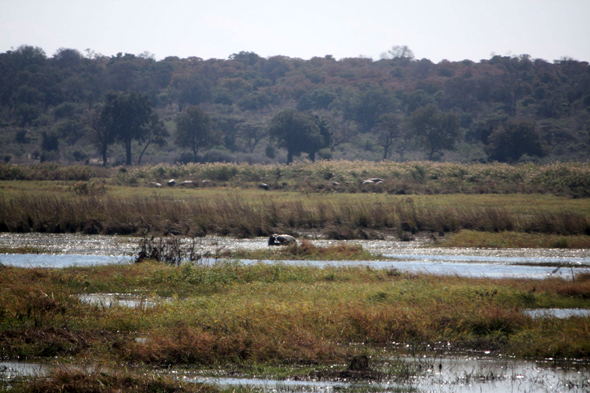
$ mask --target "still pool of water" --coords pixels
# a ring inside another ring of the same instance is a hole
[[[85,294],[77,295],[78,299],[83,303],[105,307],[115,307],[117,306],[133,308],[142,308],[142,309],[155,307],[160,301],[164,301],[168,299],[163,299],[152,297],[126,293],[97,293],[93,294]]]
[[[567,319],[573,317],[590,317],[590,310],[584,309],[563,309],[552,308],[548,309],[536,309],[524,310],[523,313],[533,318],[550,318]]]
[[[557,363],[550,360],[537,362],[494,357],[451,356],[431,358],[402,358],[401,360],[414,365],[417,375],[404,379],[396,378],[379,382],[357,381],[280,380],[257,378],[221,378],[204,377],[179,369],[169,369],[165,372],[187,383],[204,383],[225,388],[242,386],[259,388],[265,391],[294,392],[329,392],[342,391],[347,389],[381,391],[454,392],[460,393],[489,392],[568,392],[573,393],[588,392],[590,388],[590,365],[585,362],[571,360],[565,363]],[[0,380],[7,381],[17,377],[45,376],[52,368],[60,366],[21,362],[0,362]],[[89,369],[87,365],[80,369]]]
[[[270,264],[277,263],[312,266],[322,268],[330,266],[369,266],[376,269],[396,269],[407,272],[416,273],[426,273],[440,275],[453,275],[469,277],[480,277],[501,278],[505,277],[542,279],[548,277],[560,277],[571,280],[573,274],[590,273],[590,268],[582,267],[556,269],[554,266],[535,266],[536,259],[532,257],[528,259],[530,264],[524,264],[519,260],[519,264],[512,264],[509,259],[504,260],[500,257],[496,257],[494,262],[484,263],[458,262],[443,260],[436,258],[424,258],[419,256],[410,260],[400,258],[387,261],[302,261],[288,260],[279,262],[267,260],[260,261],[250,260],[241,260],[243,264],[266,263]],[[108,264],[131,264],[134,258],[125,256],[41,254],[2,254],[0,258],[0,264],[31,268],[35,267],[50,268],[61,268],[73,266],[86,266]],[[211,259],[204,259],[200,263],[222,263],[222,261]],[[568,263],[575,264],[577,259],[571,258]]]
[[[238,386],[262,388],[266,391],[331,392],[347,389],[381,391],[453,392],[461,393],[482,392],[555,392],[563,391],[572,392],[587,392],[590,387],[590,372],[585,364],[577,364],[571,361],[565,368],[563,364],[556,364],[549,362],[536,362],[508,359],[462,356],[452,357],[415,359],[410,357],[405,361],[423,366],[416,376],[403,380],[395,379],[378,382],[348,381],[310,381],[233,378],[202,378],[186,374],[181,377],[185,382],[202,382],[228,388]]]

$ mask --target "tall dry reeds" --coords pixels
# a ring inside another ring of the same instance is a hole
[[[392,197],[384,199],[369,199],[364,202],[344,199],[332,199],[319,196],[286,200],[269,197],[260,198],[253,197],[247,198],[237,192],[231,192],[208,199],[172,199],[159,196],[139,197],[87,196],[68,197],[48,196],[25,196],[18,198],[0,198],[0,231],[19,232],[72,232],[118,234],[142,234],[146,232],[155,234],[201,236],[209,233],[242,237],[262,236],[277,232],[293,232],[313,230],[326,236],[339,239],[368,237],[372,231],[397,233],[446,232],[464,229],[493,232],[510,231],[567,235],[590,235],[590,219],[581,213],[568,210],[549,210],[532,207],[527,211],[510,211],[503,207],[448,205],[442,206],[424,203],[407,197]]]

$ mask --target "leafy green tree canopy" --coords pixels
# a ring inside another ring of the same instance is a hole
[[[460,137],[459,117],[453,113],[441,112],[434,105],[430,104],[424,107],[416,109],[409,118],[409,124],[414,132],[414,137],[418,143],[427,153],[430,161],[437,154],[442,154],[444,150],[452,150]]]
[[[278,146],[287,149],[287,164],[291,163],[294,156],[298,156],[303,152],[308,152],[311,160],[315,160],[315,153],[320,149],[329,145],[329,138],[327,124],[318,117],[292,109],[287,109],[276,114],[271,120],[269,128],[269,134],[272,140],[277,142]]]
[[[346,120],[353,120],[359,127],[359,131],[362,133],[370,132],[377,124],[381,115],[390,111],[393,107],[394,101],[391,95],[385,89],[378,87],[370,86],[365,88],[357,93],[345,98],[341,104],[343,112],[343,118]]]
[[[212,119],[208,113],[198,106],[189,106],[183,112],[178,114],[175,120],[176,126],[175,144],[180,147],[189,148],[193,151],[193,160],[197,162],[197,154],[200,149],[212,146],[220,142],[220,137],[214,130],[212,126]]]
[[[100,118],[103,125],[116,140],[124,145],[126,149],[126,165],[132,165],[131,144],[133,140],[142,140],[146,131],[146,126],[150,121],[152,110],[151,102],[147,94],[134,92],[126,93],[112,91],[106,94],[105,104],[101,112]]]
[[[492,132],[488,139],[488,144],[484,147],[489,159],[504,162],[513,162],[517,161],[525,154],[532,156],[542,157],[547,154],[547,150],[535,121],[523,119],[518,119],[509,121]]]

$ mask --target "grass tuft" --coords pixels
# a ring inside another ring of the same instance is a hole
[[[332,260],[336,261],[351,260],[374,260],[383,259],[383,257],[378,255],[374,255],[363,249],[361,245],[353,244],[339,243],[323,247],[314,245],[310,242],[306,240],[301,240],[300,244],[296,244],[273,248],[258,250],[243,250],[232,252],[222,256],[231,258],[242,259],[267,260]]]

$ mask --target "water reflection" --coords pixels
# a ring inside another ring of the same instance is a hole
[[[381,391],[455,392],[461,393],[474,392],[552,392],[564,390],[571,392],[586,392],[590,387],[590,372],[586,363],[578,364],[574,362],[563,364],[524,361],[496,358],[464,357],[424,358],[419,359],[409,358],[404,361],[421,365],[420,370],[417,375],[403,382],[396,380],[376,382],[349,382],[284,380],[233,378],[203,378],[187,374],[182,377],[185,382],[199,382],[216,385],[225,388],[238,386],[259,388],[266,391],[329,392],[347,389]]]
[[[96,255],[82,255],[60,254],[4,254],[0,256],[0,262],[1,264],[27,268],[34,268],[38,267],[45,268],[61,268],[79,266],[84,266],[101,265],[123,263],[129,263],[134,259],[130,257],[120,256]]]
[[[434,256],[427,258],[421,257],[410,260],[399,259],[386,261],[304,261],[288,260],[279,262],[268,260],[259,261],[253,260],[240,260],[245,264],[265,263],[270,264],[278,263],[309,266],[322,268],[330,266],[369,266],[376,269],[393,269],[414,273],[426,273],[438,275],[455,275],[469,277],[512,278],[527,278],[542,279],[548,277],[560,277],[571,280],[573,275],[583,273],[590,273],[590,268],[582,267],[557,269],[553,266],[539,266],[534,264],[542,262],[532,257],[527,260],[530,264],[510,264],[510,258],[495,257],[495,263],[475,263],[446,261]],[[7,265],[30,268],[34,267],[55,268],[61,268],[73,266],[85,266],[111,264],[127,264],[133,261],[132,257],[118,256],[80,255],[16,254],[5,254],[0,256],[0,263]],[[223,261],[210,258],[201,260],[200,263],[207,264],[223,263]],[[580,259],[570,258],[567,263],[575,264]],[[560,262],[567,259],[559,258]]]
[[[443,357],[404,358],[400,360],[420,366],[413,369],[419,370],[415,376],[402,381],[398,379],[378,382],[356,381],[279,380],[255,378],[211,378],[198,376],[193,373],[175,369],[167,370],[187,383],[204,383],[225,388],[238,386],[259,388],[267,391],[328,392],[339,391],[347,389],[381,391],[455,392],[460,393],[483,392],[553,392],[557,391],[586,392],[590,389],[590,376],[589,363],[582,361],[570,361],[558,363],[551,360],[534,362],[510,359],[463,356]],[[0,380],[7,381],[20,377],[35,377],[47,375],[53,366],[26,362],[0,362]]]
[[[37,376],[42,376],[46,374],[49,370],[50,366],[45,365],[36,363],[22,362],[12,361],[5,361],[0,363],[0,380],[8,380],[20,377]]]
[[[590,310],[584,309],[562,309],[552,308],[550,309],[535,309],[525,310],[524,314],[529,316],[533,318],[554,318],[565,319],[573,317],[590,317]]]
[[[118,306],[134,308],[153,308],[159,303],[159,299],[134,294],[124,293],[97,293],[93,294],[86,294],[76,295],[81,302],[94,305],[98,305],[104,307],[111,307]]]

